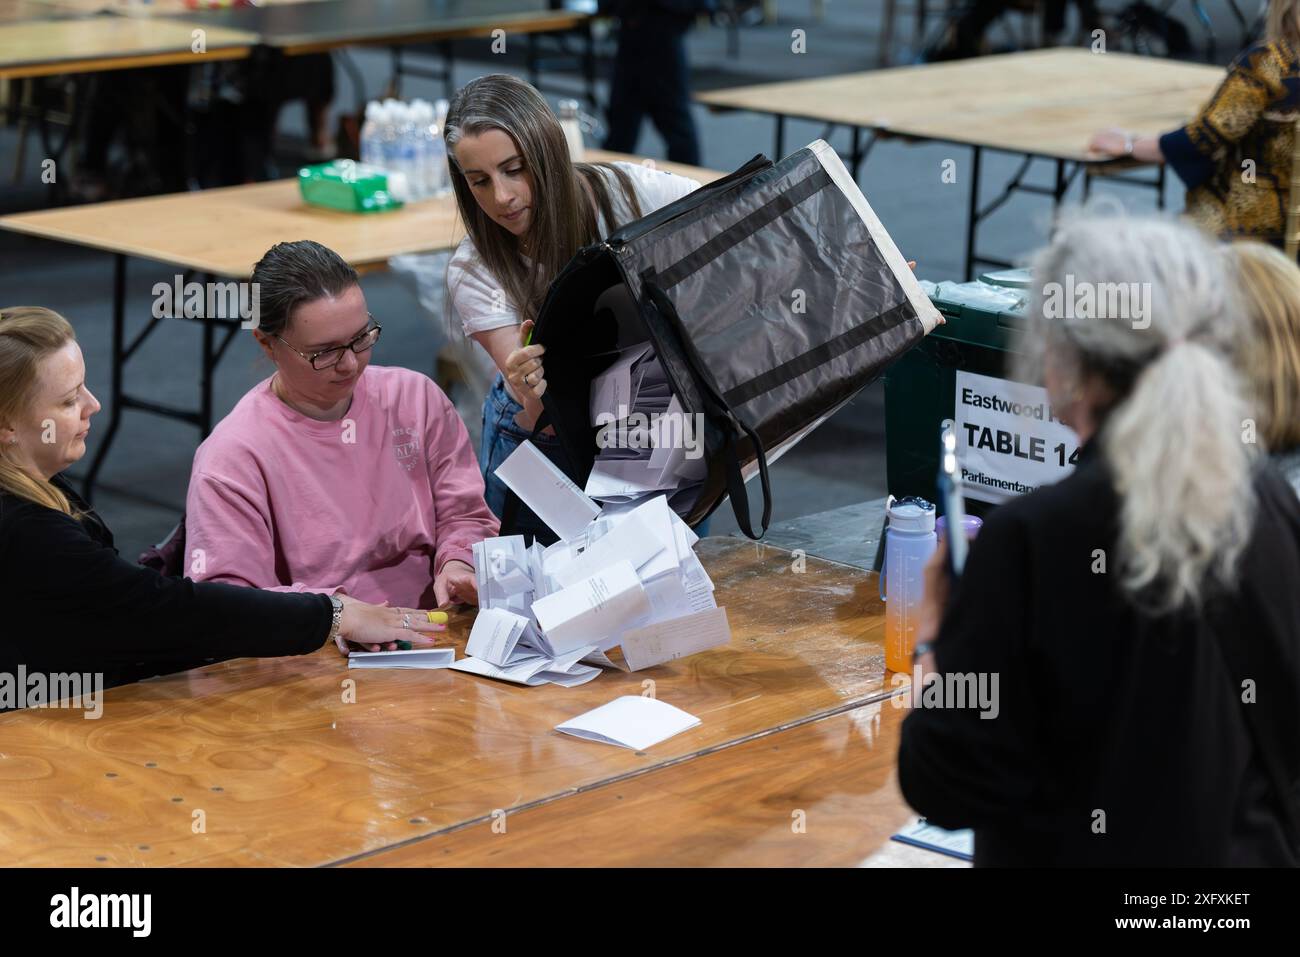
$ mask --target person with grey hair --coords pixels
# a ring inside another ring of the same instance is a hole
[[[1250,412],[1230,349],[1243,328],[1243,314],[1220,252],[1195,228],[1162,219],[1083,217],[1065,222],[1035,262],[1033,319],[1024,332],[1017,378],[1044,382],[1054,411],[1083,444],[1075,470],[1063,480],[1006,503],[989,515],[949,596],[942,550],[927,570],[927,609],[918,634],[918,679],[936,693],[902,725],[899,782],[909,803],[939,827],[974,829],[976,865],[1296,865],[1300,750],[1300,503],[1242,431]],[[983,677],[997,701],[975,709],[940,693],[968,676]],[[1129,297],[1102,295],[1113,283],[1131,284]],[[1061,289],[1074,290],[1077,301],[1061,302]]]

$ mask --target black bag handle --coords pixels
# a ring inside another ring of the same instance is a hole
[[[643,288],[660,314],[667,321],[679,340],[682,354],[701,388],[707,415],[719,425],[725,436],[724,460],[728,492],[739,528],[751,539],[758,539],[765,535],[771,521],[772,499],[767,459],[763,444],[757,433],[737,416],[716,389],[673,303],[651,274],[642,275]],[[751,523],[749,502],[741,467],[737,439],[743,434],[749,438],[753,446],[759,468],[763,500],[763,508],[760,533],[755,535]]]

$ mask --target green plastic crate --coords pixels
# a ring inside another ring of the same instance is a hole
[[[940,424],[953,416],[956,370],[1004,378],[1014,330],[1024,324],[1029,271],[1010,270],[984,275],[977,282],[924,284],[931,299],[947,320],[889,368],[885,375],[887,480],[889,493],[898,497],[915,494],[936,503]],[[967,498],[967,509],[973,514],[983,514],[994,506]]]

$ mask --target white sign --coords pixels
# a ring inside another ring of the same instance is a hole
[[[1045,388],[962,371],[956,371],[954,419],[965,497],[996,504],[1060,480],[1072,471],[1078,455],[1078,437],[1053,415]]]

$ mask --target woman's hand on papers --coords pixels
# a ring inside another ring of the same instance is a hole
[[[446,625],[431,622],[425,610],[369,604],[344,595],[338,595],[344,606],[337,643],[340,652],[347,656],[350,645],[355,650],[376,651],[397,650],[399,641],[408,641],[413,648],[432,648],[435,644],[432,633],[446,631]]]
[[[545,350],[544,346],[526,344],[534,326],[533,320],[526,320],[520,325],[519,332],[520,347],[511,352],[507,359],[505,374],[516,396],[523,402],[525,396],[530,395],[540,400],[547,387],[541,357]]]
[[[435,598],[440,609],[453,604],[477,604],[478,599],[477,594],[475,569],[466,562],[452,559],[446,562],[434,580]]]

